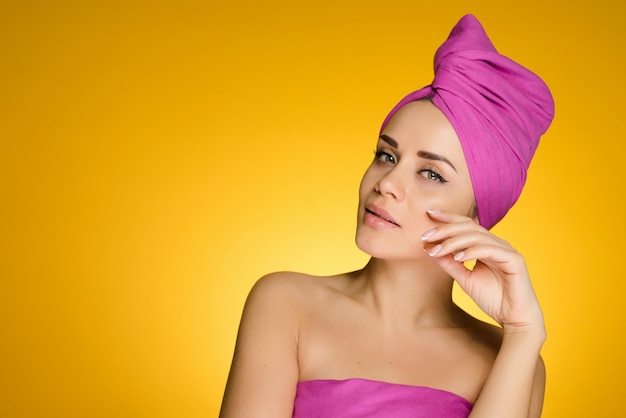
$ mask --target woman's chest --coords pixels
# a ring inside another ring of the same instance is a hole
[[[492,364],[493,356],[472,341],[463,329],[423,328],[394,330],[346,316],[327,319],[321,315],[304,325],[299,335],[298,354],[300,380],[362,378],[386,382],[417,386],[426,386],[450,391],[472,401],[476,399]]]

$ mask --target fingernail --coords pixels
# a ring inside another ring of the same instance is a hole
[[[436,209],[429,209],[426,211],[430,214],[437,214],[441,213],[441,211]]]
[[[436,255],[441,249],[441,246],[442,245],[438,244],[429,251],[428,252],[429,255],[432,256]]]
[[[456,253],[453,258],[455,259],[453,260],[459,261],[463,258],[464,254],[464,252],[463,251]]]
[[[436,229],[433,229],[426,231],[421,237],[422,240],[426,240],[431,237],[436,233]]]

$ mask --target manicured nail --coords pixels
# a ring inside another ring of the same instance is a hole
[[[464,256],[464,252],[462,251],[457,253],[456,253],[453,258],[457,261],[461,261]]]
[[[441,249],[443,247],[439,244],[438,244],[429,251],[428,250],[428,254],[431,256],[435,256]]]
[[[436,209],[429,209],[426,211],[430,214],[437,214],[441,213],[441,211]]]
[[[436,229],[431,229],[422,234],[421,238],[422,240],[426,240],[431,237],[436,233]]]

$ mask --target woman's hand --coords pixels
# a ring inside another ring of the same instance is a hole
[[[543,315],[533,289],[524,259],[509,243],[497,237],[468,217],[439,210],[429,210],[428,215],[440,225],[426,232],[421,236],[425,243],[425,250],[460,286],[477,304],[481,309],[501,325],[506,333],[529,332],[545,333]],[[469,270],[462,262],[476,260],[474,268]]]

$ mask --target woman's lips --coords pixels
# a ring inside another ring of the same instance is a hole
[[[382,208],[376,206],[372,204],[366,204],[365,209],[364,220],[366,224],[372,227],[379,229],[388,229],[399,228],[400,226],[391,215],[391,214]]]

